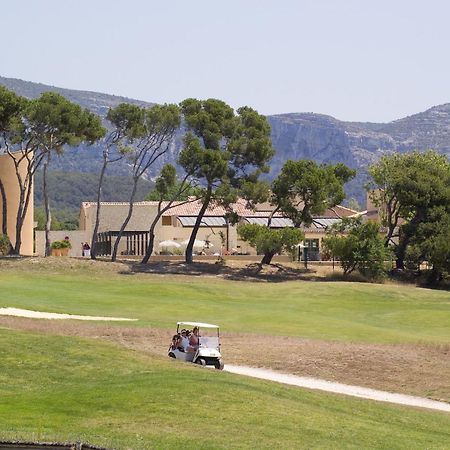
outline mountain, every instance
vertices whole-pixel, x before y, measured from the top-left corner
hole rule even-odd
[[[331,163],[342,162],[359,171],[356,178],[347,185],[347,195],[356,199],[363,205],[365,201],[364,184],[367,180],[367,167],[385,154],[410,151],[415,149],[424,150],[431,148],[450,157],[450,103],[430,108],[424,112],[387,123],[344,122],[325,115],[310,113],[292,113],[267,116],[272,129],[272,139],[274,147],[277,151],[271,165],[270,179],[276,176],[286,159],[312,159],[321,163]],[[34,98],[44,91],[54,91],[104,117],[109,109],[124,101],[145,106],[151,106],[147,102],[111,95],[92,92],[65,89],[8,78],[0,77],[0,84],[26,97]],[[89,147],[83,146],[77,151],[69,149],[54,165],[55,170],[67,172],[85,172],[98,173],[100,165],[100,144]],[[164,162],[174,162],[176,153],[181,143],[181,131],[175,139],[167,156],[162,160],[152,175],[156,175],[159,168]],[[128,168],[126,162],[110,166],[110,175],[128,175]]]

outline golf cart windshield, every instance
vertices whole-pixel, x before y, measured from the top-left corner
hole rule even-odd
[[[217,336],[200,336],[199,341],[200,348],[213,348],[218,350],[219,351],[220,350],[219,339]]]

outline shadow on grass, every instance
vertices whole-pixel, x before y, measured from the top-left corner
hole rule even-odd
[[[0,258],[0,269],[10,267],[16,270],[29,271],[31,267],[33,271],[59,273],[65,274],[69,271],[77,271],[102,274],[113,273],[130,277],[140,274],[152,274],[164,276],[178,276],[201,277],[209,276],[229,280],[253,282],[264,282],[279,283],[289,281],[336,281],[369,282],[366,278],[356,273],[344,276],[339,268],[333,271],[332,266],[310,265],[307,269],[298,263],[276,263],[268,265],[247,261],[238,261],[234,260],[226,261],[221,260],[211,261],[196,261],[191,264],[187,264],[183,261],[151,261],[147,264],[141,264],[135,259],[122,259],[113,263],[107,258],[101,257],[94,261],[82,258],[54,257],[43,258],[37,257]]]
[[[262,282],[269,282],[278,283],[288,281],[300,280],[317,281],[358,281],[363,282],[367,281],[363,277],[355,276],[348,276],[344,278],[342,274],[334,273],[326,275],[320,274],[313,268],[308,269],[297,267],[291,267],[280,264],[261,265],[260,263],[253,263],[240,267],[233,267],[220,262],[213,263],[203,262],[195,262],[191,264],[169,261],[171,262],[151,262],[147,264],[143,264],[128,262],[122,262],[127,265],[127,270],[120,271],[121,274],[128,275],[142,273],[166,275],[209,276],[214,276],[229,280],[239,281]]]

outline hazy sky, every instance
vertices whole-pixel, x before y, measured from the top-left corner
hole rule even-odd
[[[388,121],[418,112],[437,104],[450,102],[450,2],[446,0],[190,0],[3,0],[0,5],[1,27],[1,48],[0,75],[69,88],[97,91],[157,102],[178,102],[187,97],[221,98],[233,106],[250,105],[265,114],[312,111],[332,115],[343,120]]]

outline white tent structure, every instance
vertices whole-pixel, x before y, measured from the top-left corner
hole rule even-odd
[[[202,240],[197,240],[197,238],[194,242],[194,248],[203,248],[207,247],[208,248],[213,247],[213,245],[211,242]],[[189,241],[189,239],[182,241],[183,246],[184,245],[188,245]]]
[[[170,247],[174,247],[178,248],[181,247],[181,244],[175,241],[171,240],[164,240],[166,241],[161,241],[158,245],[161,247],[165,247],[169,248]]]

